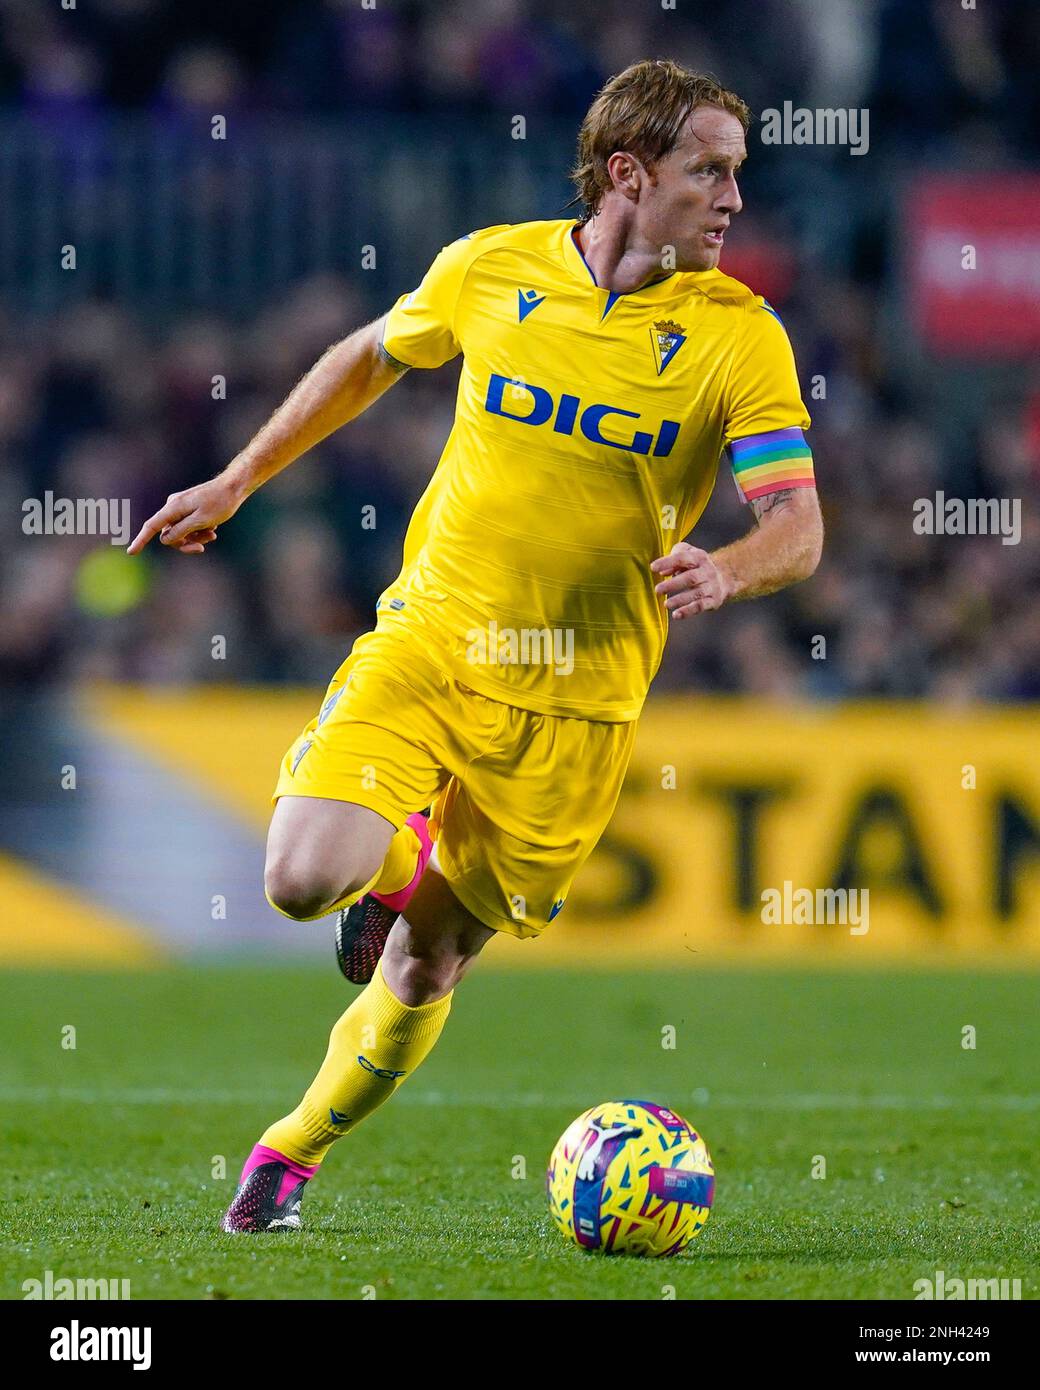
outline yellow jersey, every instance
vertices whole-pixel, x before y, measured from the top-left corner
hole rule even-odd
[[[387,315],[383,343],[386,352],[408,367],[433,368],[463,354],[454,423],[435,472],[410,521],[400,576],[379,599],[377,631],[398,626],[427,641],[458,680],[489,698],[541,713],[604,721],[636,719],[663,654],[668,619],[649,564],[688,534],[707,504],[726,445],[744,497],[813,483],[812,460],[802,432],[809,424],[786,331],[766,301],[718,270],[674,273],[629,294],[599,288],[574,236],[576,222],[555,220],[486,228],[443,248],[417,289],[399,299]]]

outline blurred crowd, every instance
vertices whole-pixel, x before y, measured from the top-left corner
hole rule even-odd
[[[51,321],[0,320],[0,686],[94,677],[177,683],[267,679],[321,687],[357,633],[372,625],[374,599],[397,572],[404,529],[451,426],[457,365],[407,376],[387,397],[252,498],[203,558],[152,550],[136,562],[99,537],[25,536],[21,523],[24,498],[130,498],[133,529],[172,492],[211,476],[231,458],[329,343],[386,308],[360,280],[319,274],[295,284],[243,322],[197,312],[159,328],[126,303],[91,298]],[[960,5],[872,0],[719,0],[707,11],[650,3],[473,0],[467,4],[294,0],[257,6],[252,0],[80,0],[76,9],[0,0],[0,103],[59,122],[132,106],[158,113],[294,110],[331,113],[352,105],[421,113],[528,106],[578,118],[602,77],[636,57],[660,51],[714,70],[759,105],[764,65],[784,79],[769,85],[809,104],[855,94],[871,107],[872,140],[891,143],[896,164],[927,143],[939,151],[993,130],[1022,158],[1037,148],[1040,6],[988,0],[968,27]],[[813,581],[764,601],[736,606],[675,626],[656,688],[822,697],[929,695],[947,701],[1040,699],[1040,375],[1017,374],[951,449],[939,392],[927,398],[894,350],[879,279],[893,271],[875,248],[859,246],[856,265],[809,257],[813,276],[789,273],[781,307],[800,362],[827,530],[825,559]],[[1022,540],[915,533],[914,502],[936,494],[1021,499]],[[723,468],[712,504],[691,539],[711,549],[752,524]],[[826,402],[807,399],[815,376],[826,380]]]
[[[967,10],[958,0],[716,0],[708,7],[672,0],[264,0],[79,0],[72,9],[35,0],[0,0],[0,102],[42,116],[85,118],[108,109],[144,108],[169,116],[282,112],[523,110],[581,116],[590,91],[636,56],[668,55],[723,75],[758,110],[776,92],[820,106],[834,100],[869,102],[879,138],[921,146],[953,134],[967,123],[997,118],[1010,142],[1027,153],[1040,142],[1040,12],[1032,0],[982,0]]]

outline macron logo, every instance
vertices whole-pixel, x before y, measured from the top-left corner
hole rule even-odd
[[[519,322],[523,322],[527,316],[545,300],[545,295],[539,296],[536,290],[518,290],[518,300]]]

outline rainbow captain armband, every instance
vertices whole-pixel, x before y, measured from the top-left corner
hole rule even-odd
[[[815,486],[812,454],[801,428],[791,427],[771,431],[731,441],[729,449],[734,477],[742,499],[746,502],[782,489]]]

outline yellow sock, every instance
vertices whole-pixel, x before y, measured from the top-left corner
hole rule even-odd
[[[316,920],[342,908],[351,906],[373,889],[388,894],[395,892],[407,885],[415,873],[420,846],[418,836],[412,827],[405,825],[393,836],[381,867],[363,887],[344,896],[319,913],[307,918],[289,918],[296,921]],[[269,904],[283,916],[290,916],[271,900],[270,896],[265,893]]]
[[[325,1060],[296,1110],[267,1129],[258,1142],[306,1166],[320,1164],[331,1145],[391,1096],[404,1079],[415,1071],[435,1044],[450,1010],[452,995],[413,1008],[400,1002],[385,983],[380,962],[370,984],[358,996],[333,1027]]]

